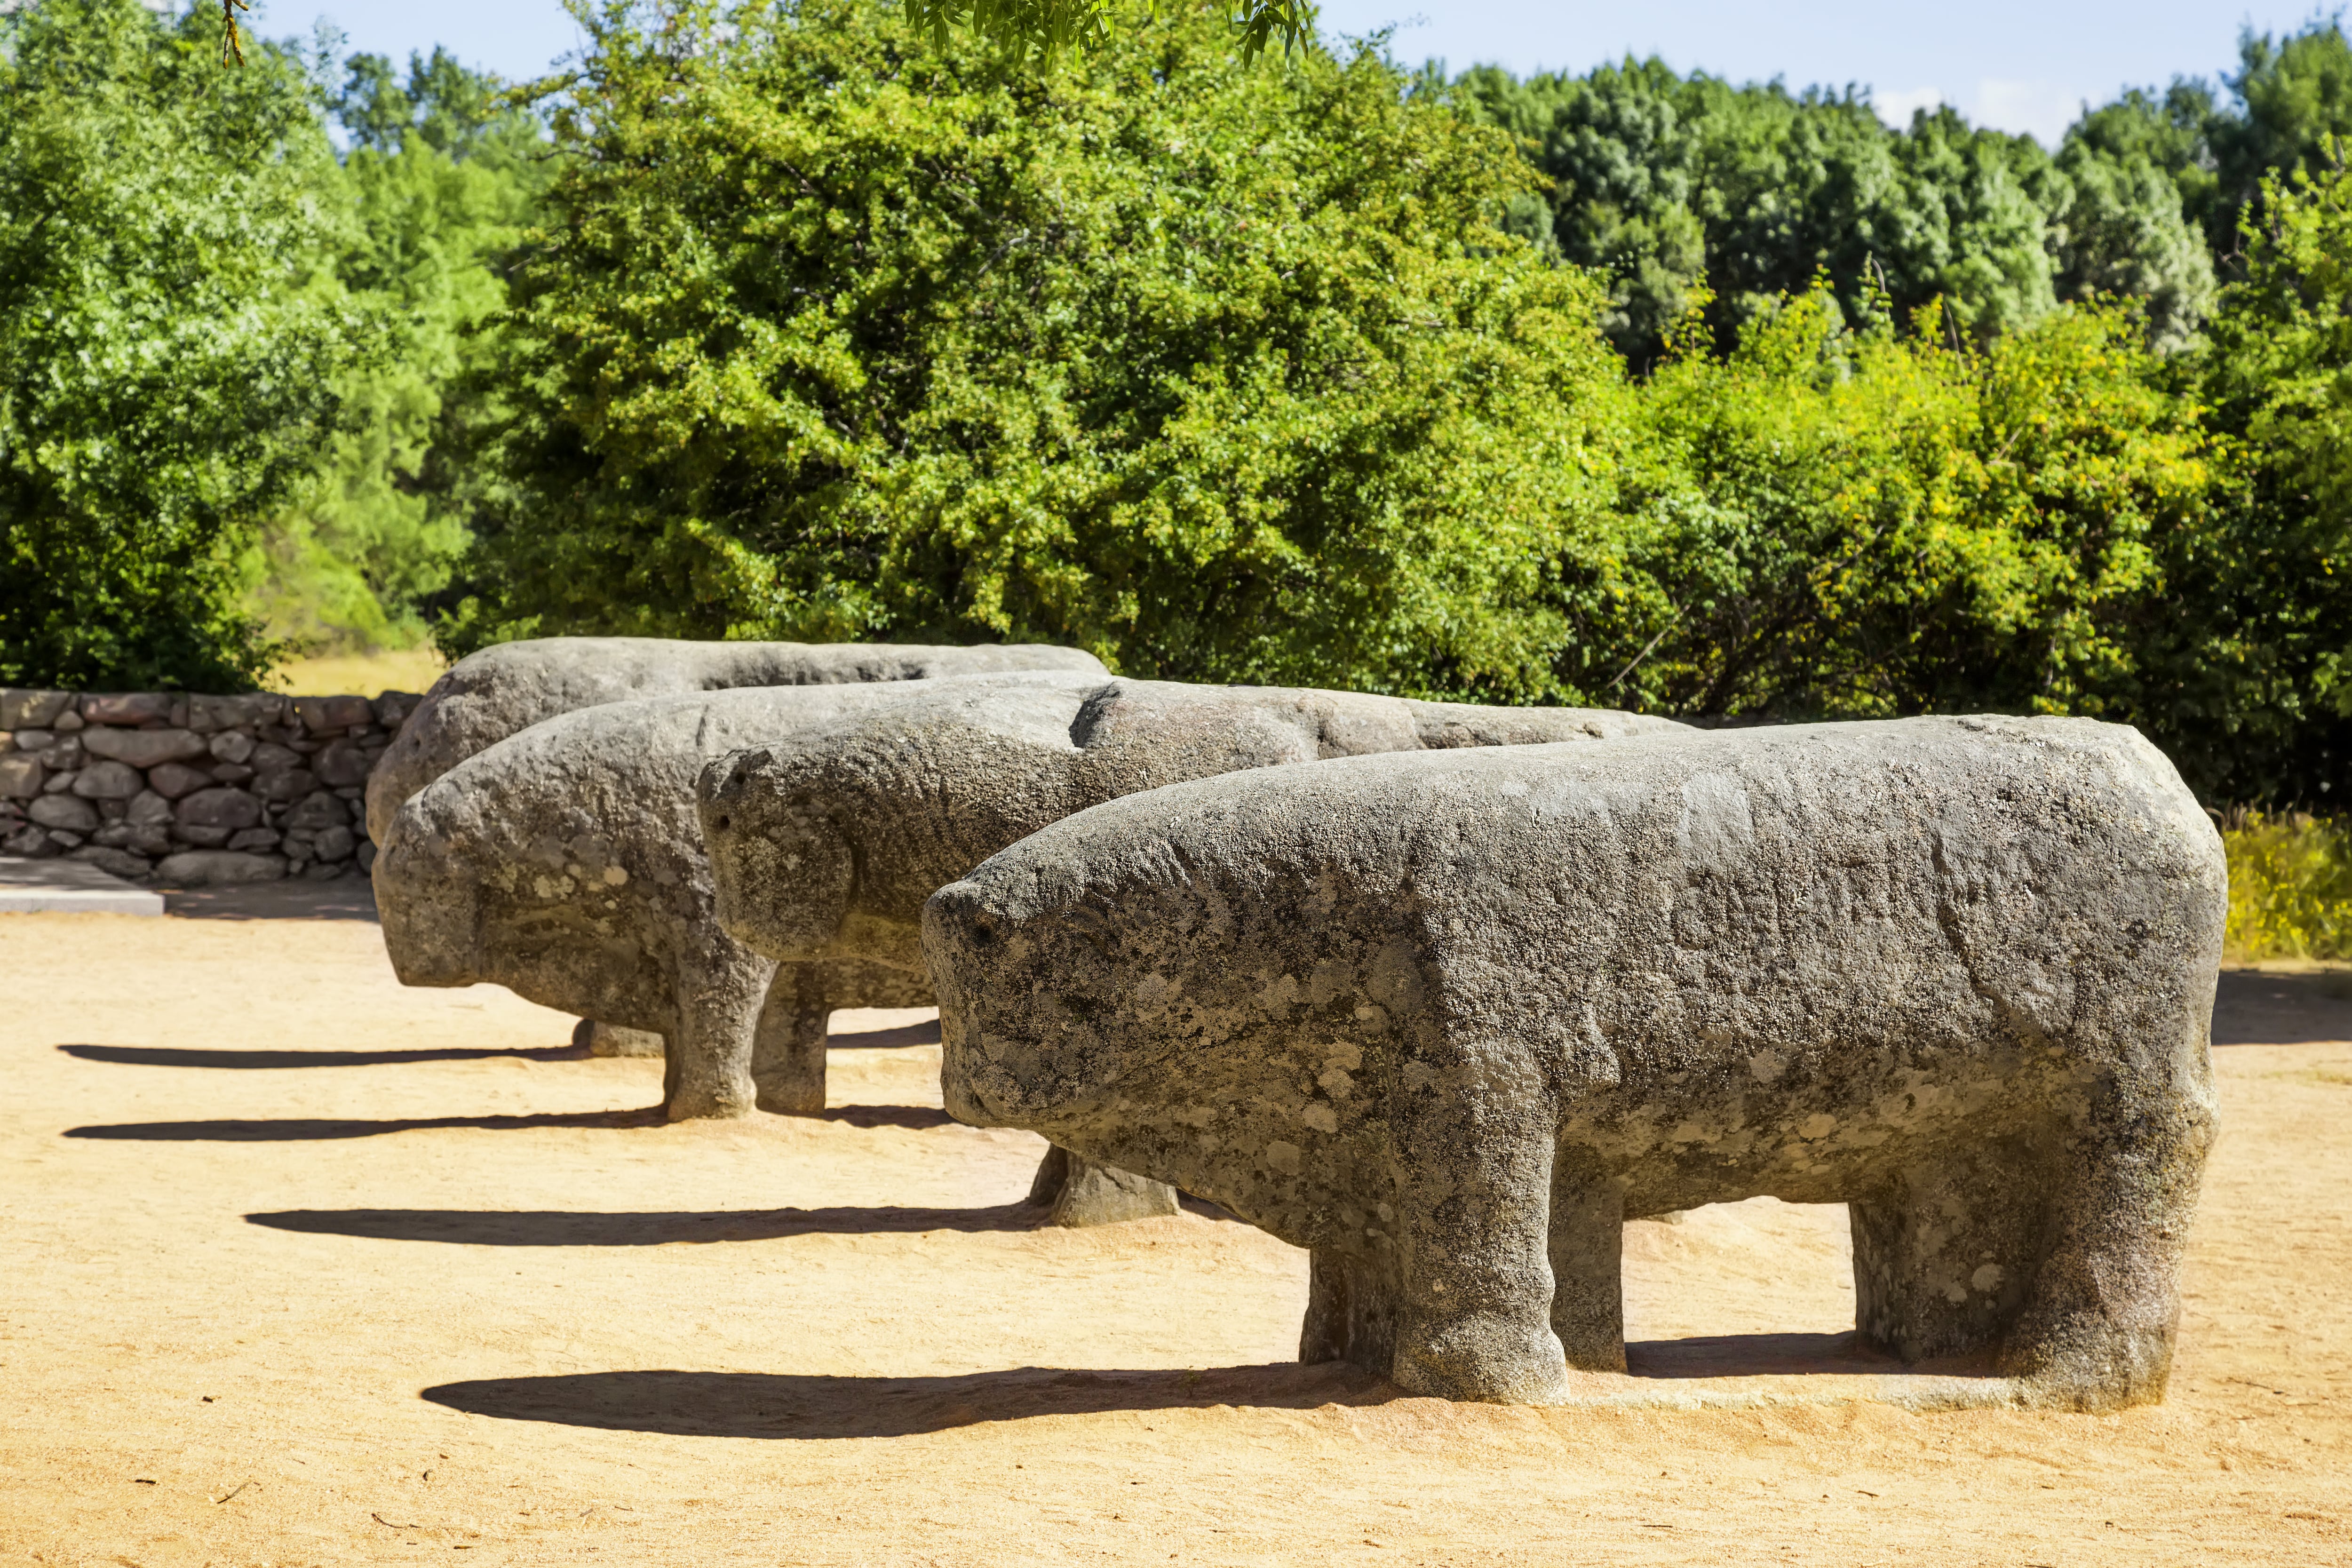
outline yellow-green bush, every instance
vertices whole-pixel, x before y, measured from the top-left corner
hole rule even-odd
[[[2280,958],[2352,959],[2352,824],[2297,815],[2274,819],[2250,813],[2239,826],[2223,830],[2230,873],[2230,906],[2226,940],[2227,955],[2235,962]]]

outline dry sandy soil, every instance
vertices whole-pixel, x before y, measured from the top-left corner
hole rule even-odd
[[[408,992],[394,983],[363,900],[349,887],[182,900],[173,918],[0,917],[0,1563],[2085,1563],[2352,1562],[2352,986],[2330,973],[2230,974],[2217,1026],[2225,1123],[2192,1248],[2181,1349],[2168,1405],[2108,1417],[1899,1406],[1909,1384],[1853,1352],[1842,1211],[1756,1202],[1628,1228],[1628,1304],[1637,1376],[1592,1380],[1593,1406],[1533,1411],[1402,1398],[1364,1376],[1291,1363],[1304,1294],[1304,1255],[1210,1211],[1087,1232],[1043,1231],[1023,1205],[1037,1141],[951,1125],[937,1109],[936,1049],[906,1017],[838,1016],[834,1079],[826,1119],[653,1125],[658,1063],[575,1058],[564,1019],[496,991]]]

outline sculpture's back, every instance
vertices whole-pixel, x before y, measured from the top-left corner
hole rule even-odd
[[[439,678],[411,715],[370,778],[366,801],[370,837],[383,846],[401,804],[457,763],[532,724],[564,712],[615,701],[744,688],[894,681],[1031,670],[1104,673],[1098,659],[1078,650],[1038,645],[960,647],[911,645],[699,641],[632,637],[551,637],[494,645],[459,660]]]

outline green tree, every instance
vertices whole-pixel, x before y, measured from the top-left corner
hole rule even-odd
[[[414,646],[427,635],[426,610],[471,539],[468,522],[477,488],[469,467],[452,458],[476,410],[463,390],[505,351],[491,321],[507,304],[502,263],[534,218],[552,166],[542,124],[499,101],[500,84],[436,48],[430,59],[412,55],[404,82],[382,56],[352,56],[334,111],[352,143],[332,194],[347,203],[354,219],[336,267],[350,297],[379,313],[392,329],[387,358],[348,372],[340,389],[355,424],[331,440],[318,471],[247,552],[247,601],[275,634],[313,649]]]
[[[2222,90],[2200,79],[2179,78],[2161,94],[2147,89],[2128,89],[2114,101],[2088,111],[2067,133],[2067,149],[2081,148],[2126,166],[2144,163],[2169,177],[2179,195],[2181,211],[2218,259],[2239,256],[2242,221],[2258,202],[2265,178],[2297,169],[2315,174],[2330,163],[2329,138],[2352,135],[2352,48],[2337,18],[2315,19],[2283,40],[2248,30],[2241,37],[2239,69],[2223,77]]]
[[[2208,798],[2260,805],[2340,807],[2352,743],[2352,174],[2339,166],[2273,176],[2250,205],[2242,237],[2245,276],[2227,288],[2183,396],[2207,399],[2209,423],[2232,443],[2234,490],[2216,525],[2181,538],[2165,565],[2177,594],[2149,627],[2145,727],[2186,763],[2189,778]]]
[[[969,28],[977,39],[1016,59],[1035,56],[1049,65],[1057,55],[1072,49],[1099,50],[1112,46],[1118,26],[1158,16],[1158,4],[1129,9],[1105,0],[909,0],[906,9],[918,32],[929,35],[941,49],[949,46],[951,28]],[[1231,16],[1245,60],[1254,60],[1271,44],[1280,44],[1286,53],[1306,47],[1311,40],[1315,11],[1311,0],[1241,0]]]
[[[1540,579],[1569,531],[1606,526],[1604,474],[1626,395],[1619,365],[1593,328],[1594,287],[1495,226],[1533,179],[1504,138],[1403,94],[1401,74],[1376,55],[1300,50],[1286,68],[1246,68],[1222,20],[1183,15],[1026,78],[965,44],[940,51],[886,5],[815,0],[791,8],[677,6],[647,27],[596,17],[583,73],[555,125],[567,154],[545,239],[520,269],[502,463],[516,496],[486,527],[448,645],[551,630],[803,637],[1033,638],[1076,643],[1139,675],[1542,696],[1561,628]]]
[[[1696,299],[1707,298],[1706,321],[1722,342],[1823,274],[1850,321],[1877,294],[1905,313],[1941,298],[1955,326],[1982,339],[2035,320],[2055,305],[2045,210],[2055,191],[2048,157],[2029,139],[1972,129],[1948,110],[1919,113],[1906,131],[1889,130],[1858,92],[1791,94],[1779,83],[1736,86],[1697,72],[1684,78],[1655,58],[1601,67],[1582,77],[1541,75],[1520,81],[1494,68],[1477,68],[1450,83],[1425,72],[1419,89],[1508,132],[1552,184],[1550,212],[1538,223],[1521,216],[1519,231],[1549,237],[1567,259],[1595,269],[1612,283],[1611,338],[1638,367],[1662,353],[1665,332]]]
[[[2179,186],[2160,164],[2139,151],[2113,151],[2087,138],[2070,136],[2054,161],[2049,217],[2056,289],[2061,299],[2088,300],[2107,297],[2137,300],[2145,310],[2150,342],[2167,353],[2186,346],[2212,307],[2216,285],[2211,258],[2202,236],[2186,216]]]
[[[162,21],[136,0],[47,0],[0,18],[0,683],[238,688],[265,669],[271,652],[255,622],[237,608],[234,552],[310,471],[320,434],[338,426],[341,379],[373,351],[376,333],[331,275],[337,216],[318,195],[334,172],[314,92],[296,58],[278,48],[256,47],[245,70],[220,70],[210,20]]]
[[[2164,591],[2155,547],[2205,518],[2212,461],[2192,405],[2172,396],[2131,315],[2113,307],[2064,307],[1979,349],[1951,339],[1932,306],[1899,333],[1883,303],[1853,331],[1824,283],[1748,324],[1733,352],[1718,359],[1695,310],[1643,393],[1644,468],[1624,471],[1632,532],[1609,558],[1565,561],[1559,581],[1573,625],[1561,681],[1590,700],[1670,712],[1813,718],[1996,710],[2120,715],[2134,698],[2134,631]]]
[[[2181,78],[2160,95],[2152,89],[2128,89],[2109,103],[2087,110],[2067,131],[2060,156],[2075,149],[2104,161],[2125,166],[2144,163],[2158,170],[2173,184],[2185,221],[2203,236],[2220,188],[2208,136],[2221,110],[2213,86],[2200,79]]]
[[[2226,79],[2236,110],[2215,115],[2205,132],[2215,175],[2212,199],[2201,216],[2217,253],[2231,253],[2250,212],[2260,221],[2260,198],[2272,176],[2341,165],[2340,147],[2352,138],[2352,46],[2337,19],[2315,20],[2281,41],[2248,31],[2241,39],[2239,69]]]

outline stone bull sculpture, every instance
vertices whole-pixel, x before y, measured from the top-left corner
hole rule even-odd
[[[779,965],[726,934],[715,918],[710,872],[695,815],[695,780],[707,762],[750,741],[868,711],[932,681],[757,688],[600,705],[550,718],[458,763],[403,805],[373,870],[383,929],[396,973],[406,984],[457,986],[490,980],[545,1005],[660,1036],[666,1040],[665,1106],[670,1120],[747,1114],[755,1108],[812,1115],[824,1110],[825,1016],[836,1005],[924,1005],[930,998],[925,975],[851,960]],[[1030,683],[1091,683],[1100,677],[1049,673],[969,678],[994,703],[1018,708]]]
[[[1078,650],[1036,645],[961,647],[690,641],[634,637],[553,637],[498,644],[460,659],[435,682],[370,775],[364,804],[370,838],[380,847],[387,844],[398,810],[410,797],[464,760],[541,721],[581,709],[616,701],[735,689],[913,680],[959,675],[1049,669],[1104,673],[1098,659]],[[646,1032],[585,1020],[575,1037],[601,1055],[657,1055],[662,1042]]]
[[[945,1102],[965,1122],[1031,1129],[1085,1156],[1171,1181],[1312,1252],[1303,1360],[1347,1359],[1421,1394],[1508,1403],[1560,1399],[1567,1368],[1622,1369],[1622,1220],[1757,1194],[1851,1205],[1859,1331],[1911,1362],[1990,1351],[2019,1402],[2098,1410],[2161,1398],[2178,1318],[2178,1267],[2215,1120],[2207,1038],[2227,900],[2222,847],[2167,759],[2133,731],[2077,720],[1923,720],[1643,737],[1616,744],[1360,758],[1181,784],[1097,805],[1009,847],[929,902],[923,941],[943,1012]]]
[[[701,784],[703,836],[711,857],[721,924],[754,950],[782,961],[852,960],[920,971],[923,901],[998,850],[1076,811],[1155,785],[1251,769],[1375,752],[1601,739],[1683,729],[1672,721],[1601,710],[1475,707],[1315,689],[1204,686],[1108,678],[1042,689],[1016,707],[961,682],[907,693],[888,706],[739,752],[709,766]],[[1056,1223],[1083,1226],[1175,1211],[1174,1189],[1054,1150],[1042,1166],[1031,1199],[1052,1206]]]

